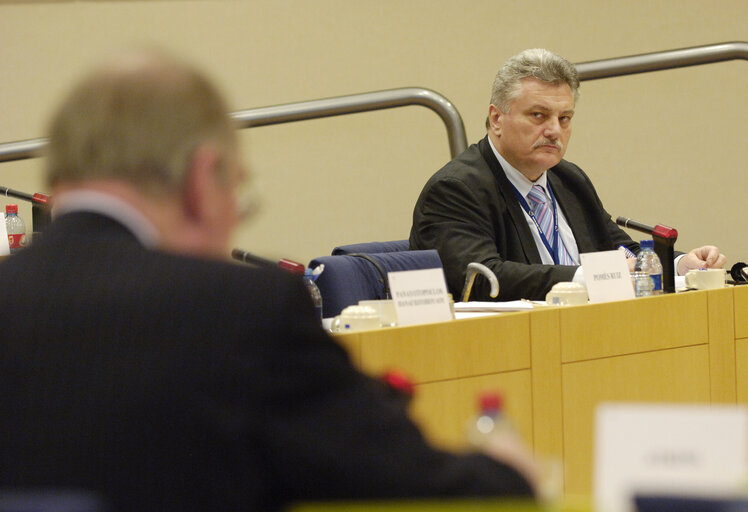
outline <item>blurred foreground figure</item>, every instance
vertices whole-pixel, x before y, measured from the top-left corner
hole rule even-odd
[[[239,218],[235,191],[244,178],[233,127],[221,96],[203,75],[182,63],[154,52],[129,52],[96,69],[73,89],[53,118],[49,135],[48,180],[54,199],[53,221],[29,248],[0,264],[2,328],[0,335],[0,488],[74,488],[97,492],[118,511],[210,511],[277,510],[291,501],[441,496],[528,495],[534,464],[522,451],[494,449],[491,457],[476,454],[460,456],[430,448],[385,385],[354,370],[344,351],[322,331],[302,281],[279,271],[254,269],[224,261],[232,230]]]

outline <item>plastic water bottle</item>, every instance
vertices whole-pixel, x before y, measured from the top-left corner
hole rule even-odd
[[[500,393],[491,391],[480,394],[478,401],[478,414],[470,420],[468,424],[467,439],[470,445],[476,448],[480,448],[486,444],[491,437],[498,436],[509,436],[515,439],[518,439],[518,434],[504,413],[503,406],[503,397]]]
[[[323,316],[322,307],[323,304],[321,292],[315,283],[315,277],[311,268],[306,268],[303,277],[304,281],[312,299],[315,309],[316,315],[321,325]]]
[[[18,216],[18,206],[14,204],[8,204],[6,207],[6,214],[5,219],[9,245],[11,254],[18,252],[21,249],[26,246],[27,241],[26,236],[26,229],[25,224],[22,218]]]
[[[635,270],[648,273],[653,283],[652,295],[657,295],[662,294],[662,266],[658,256],[654,251],[654,244],[653,240],[643,240],[639,243],[641,249],[636,259]]]

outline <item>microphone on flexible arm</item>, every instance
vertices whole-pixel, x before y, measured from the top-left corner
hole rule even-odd
[[[232,258],[245,263],[258,267],[273,268],[277,267],[295,274],[304,274],[306,266],[300,263],[284,258],[277,261],[270,260],[240,249],[236,248],[231,251]]]
[[[4,194],[7,197],[12,197],[24,200],[32,203],[32,232],[40,232],[51,220],[51,216],[47,206],[49,199],[48,195],[40,193],[31,194],[11,189],[7,187],[0,186],[0,194]]]
[[[622,217],[618,217],[615,222],[620,226],[637,230],[653,236],[654,249],[660,259],[663,269],[663,273],[662,280],[664,293],[675,293],[674,272],[674,246],[678,236],[677,230],[673,228],[659,224],[652,226],[635,221],[629,218]]]

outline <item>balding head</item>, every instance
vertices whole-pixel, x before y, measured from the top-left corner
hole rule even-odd
[[[150,51],[131,51],[120,55],[99,67],[79,83],[64,100],[52,121],[49,134],[47,181],[52,187],[101,180],[116,180],[125,182],[150,195],[176,191],[183,186],[190,160],[199,146],[208,143],[214,144],[227,159],[235,150],[235,135],[225,102],[210,81],[199,72],[179,61],[159,53]]]

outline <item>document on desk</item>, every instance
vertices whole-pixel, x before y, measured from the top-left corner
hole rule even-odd
[[[513,301],[500,302],[482,301],[461,302],[455,303],[455,312],[507,312],[532,310],[535,305],[544,305],[544,302],[537,302],[537,304],[531,301],[523,300],[517,300]]]

